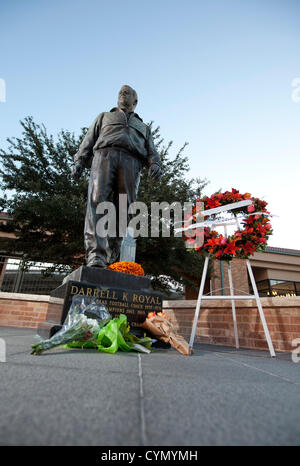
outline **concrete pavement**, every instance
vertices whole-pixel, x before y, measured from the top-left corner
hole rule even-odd
[[[0,363],[0,445],[38,445],[159,446],[244,445],[300,445],[300,365],[292,362],[290,354],[278,354],[277,359],[271,359],[268,353],[263,351],[243,350],[202,344],[191,357],[183,356],[172,349],[168,350],[157,349],[152,354],[122,353],[111,355],[91,350],[73,350],[55,349],[38,356],[30,355],[31,345],[35,340],[35,330],[0,326],[0,336],[6,343],[6,362]]]

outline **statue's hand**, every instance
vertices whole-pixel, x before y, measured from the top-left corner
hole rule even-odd
[[[154,163],[155,164],[151,164],[149,169],[148,174],[152,179],[158,180],[161,176],[162,172],[160,166],[158,164]]]
[[[76,181],[78,181],[80,178],[83,172],[84,168],[80,163],[76,163],[72,168],[71,174],[73,179]]]

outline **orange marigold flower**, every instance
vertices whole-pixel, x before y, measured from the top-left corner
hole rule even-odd
[[[138,264],[134,262],[120,261],[122,262],[117,262],[113,264],[111,264],[108,268],[112,270],[120,272],[134,275],[139,276],[144,276],[145,274],[143,268]]]

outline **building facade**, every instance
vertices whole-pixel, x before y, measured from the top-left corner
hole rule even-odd
[[[256,252],[250,257],[250,262],[260,297],[300,296],[300,250],[272,247],[267,247],[265,252]],[[230,295],[229,288],[228,267],[226,261],[212,260],[211,275],[207,278],[205,286],[205,293],[213,295]],[[240,295],[253,293],[249,278],[245,260],[241,259],[233,259],[231,262],[231,268],[233,281],[234,293]],[[186,289],[186,299],[196,299],[198,293],[197,289],[189,289]]]

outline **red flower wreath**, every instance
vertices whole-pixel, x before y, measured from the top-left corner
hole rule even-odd
[[[227,191],[223,193],[216,193],[209,197],[206,196],[196,201],[202,202],[204,210],[212,209],[221,206],[245,200],[251,200],[253,204],[232,210],[232,214],[244,213],[245,217],[242,222],[245,228],[236,230],[233,235],[226,237],[211,229],[205,226],[202,231],[194,230],[189,236],[185,235],[184,239],[189,242],[194,243],[197,238],[204,234],[202,246],[194,248],[200,253],[208,253],[213,257],[220,260],[230,260],[234,257],[246,259],[256,251],[264,250],[268,239],[272,233],[272,229],[268,215],[270,214],[266,209],[267,203],[257,198],[252,197],[250,193],[240,194],[238,190],[232,188],[232,191]],[[197,209],[195,206],[192,211],[194,222],[197,222]],[[204,220],[208,219],[207,215]]]

